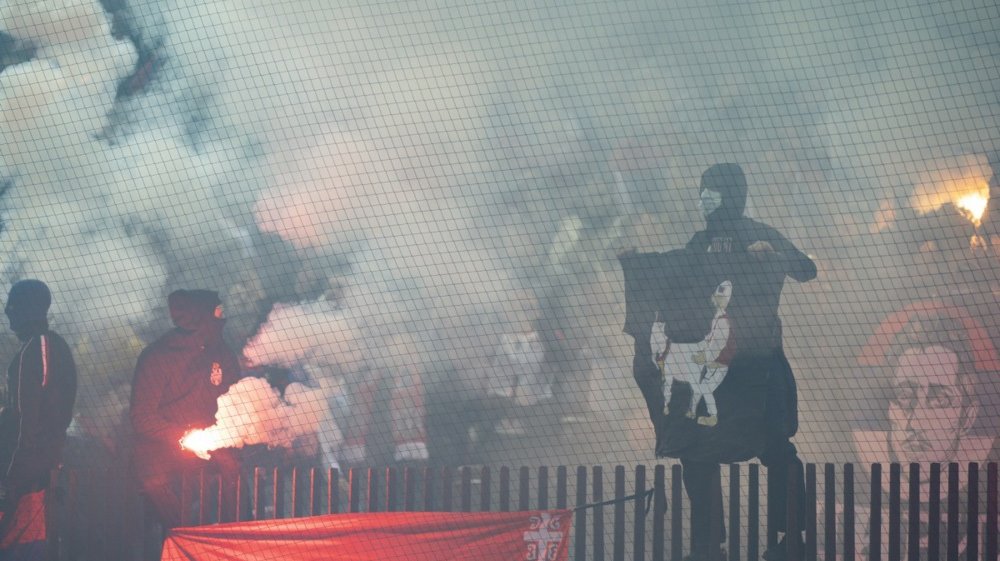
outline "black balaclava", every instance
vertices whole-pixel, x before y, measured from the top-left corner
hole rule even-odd
[[[215,309],[222,304],[217,292],[206,290],[182,290],[173,291],[168,297],[168,303],[172,321],[182,331],[195,335],[205,343],[211,343],[220,340],[225,321],[214,316]]]
[[[721,206],[709,215],[706,219],[708,229],[719,229],[725,227],[726,222],[742,218],[747,200],[747,182],[742,169],[738,164],[730,163],[720,163],[710,167],[702,174],[699,192],[706,190],[710,190],[720,193],[722,197]]]
[[[10,327],[21,341],[25,341],[36,335],[44,333],[48,330],[47,314],[51,303],[51,294],[46,284],[38,280],[31,279],[20,281],[14,284],[9,293],[5,310],[10,323]]]

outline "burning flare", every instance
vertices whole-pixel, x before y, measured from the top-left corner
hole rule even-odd
[[[187,432],[179,441],[181,447],[190,451],[203,460],[209,460],[211,456],[210,452],[219,448],[218,441],[209,429],[194,429]]]
[[[978,229],[980,225],[982,217],[987,207],[988,201],[988,197],[981,192],[978,191],[961,195],[958,199],[953,202],[957,206]]]

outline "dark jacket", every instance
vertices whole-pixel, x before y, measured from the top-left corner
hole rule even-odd
[[[47,486],[50,471],[59,466],[67,429],[71,422],[77,389],[77,376],[75,364],[69,347],[65,340],[45,326],[25,338],[19,351],[8,366],[7,399],[0,420],[0,459],[3,463],[3,478],[8,488],[18,493],[34,492]]]
[[[189,429],[204,428],[214,424],[218,397],[225,393],[239,378],[239,364],[236,354],[222,341],[221,332],[224,321],[213,316],[212,312],[218,301],[214,293],[206,291],[178,291],[185,293],[176,298],[172,294],[170,303],[171,315],[177,328],[169,332],[147,347],[139,357],[132,386],[130,416],[135,435],[137,458],[149,449],[150,445],[168,452],[180,452],[178,441]]]
[[[777,271],[777,275],[769,273],[756,276],[763,281],[749,287],[744,286],[734,292],[729,308],[730,315],[741,318],[732,335],[738,350],[756,349],[764,353],[781,349],[781,324],[778,311],[785,275],[800,282],[812,280],[817,274],[816,264],[775,229],[770,226],[744,216],[747,194],[747,186],[742,171],[736,164],[717,164],[703,174],[701,188],[719,192],[722,196],[721,206],[707,217],[707,228],[696,233],[686,246],[690,251],[720,253],[745,253],[753,243],[760,241],[768,242],[775,251],[756,254],[762,260],[767,260],[767,271]]]

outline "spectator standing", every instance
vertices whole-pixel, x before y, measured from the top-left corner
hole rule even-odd
[[[220,449],[212,452],[210,461],[202,460],[180,446],[179,441],[188,431],[213,426],[218,408],[217,401],[240,377],[240,368],[237,356],[223,340],[222,333],[225,323],[221,300],[216,292],[205,290],[178,290],[169,295],[168,301],[171,318],[176,327],[148,346],[139,357],[134,376],[130,406],[130,418],[135,435],[134,450],[135,469],[143,492],[150,501],[163,527],[169,529],[182,524],[184,507],[176,487],[178,478],[184,473],[204,468],[222,474],[222,516],[224,521],[235,519],[239,462],[234,449]]]
[[[41,559],[45,557],[46,537],[46,495],[51,471],[59,466],[68,428],[71,422],[77,389],[77,374],[70,348],[64,339],[49,329],[47,315],[51,301],[51,294],[45,283],[37,280],[22,280],[11,288],[5,308],[11,329],[22,343],[19,352],[13,357],[8,368],[7,398],[0,416],[0,474],[0,557],[7,559]]]
[[[802,471],[802,463],[791,440],[797,431],[797,400],[795,379],[782,347],[782,326],[778,312],[784,281],[783,276],[780,281],[763,286],[741,287],[734,294],[728,309],[731,316],[740,318],[732,333],[737,351],[730,364],[730,375],[742,368],[767,381],[765,412],[765,448],[759,459],[767,468],[769,538],[785,530],[788,480],[791,470]],[[701,176],[699,205],[707,227],[696,233],[687,244],[687,249],[694,252],[721,253],[749,253],[763,261],[767,259],[795,281],[804,282],[815,278],[818,270],[812,260],[772,227],[744,216],[747,197],[747,183],[741,166],[731,163],[721,163],[709,167]],[[712,538],[724,539],[720,465],[682,459],[684,483],[691,502],[693,558],[715,561],[720,551]],[[769,561],[783,561],[786,557],[786,538],[774,544],[770,539],[764,557]]]

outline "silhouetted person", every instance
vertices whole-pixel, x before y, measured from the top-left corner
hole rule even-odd
[[[236,509],[236,490],[239,462],[233,449],[221,449],[211,452],[211,460],[205,461],[180,446],[179,441],[188,431],[213,426],[218,408],[217,401],[241,375],[237,356],[225,343],[222,336],[224,324],[221,302],[216,292],[205,290],[179,290],[170,294],[168,302],[171,317],[176,327],[148,346],[138,358],[132,389],[130,416],[135,435],[134,450],[135,469],[144,494],[148,498],[165,529],[182,524],[184,505],[175,487],[180,476],[204,468],[221,473],[225,490],[222,494],[223,520],[233,520]]]
[[[767,381],[765,409],[765,448],[759,459],[767,468],[768,502],[767,514],[769,535],[786,529],[787,488],[790,468],[801,471],[802,464],[790,439],[798,431],[796,383],[782,347],[782,327],[778,312],[784,277],[777,281],[735,291],[728,309],[731,316],[741,318],[733,325],[736,353],[729,366],[729,376],[739,376],[739,368]],[[724,163],[709,167],[701,177],[699,206],[706,221],[706,228],[696,233],[686,246],[689,251],[715,253],[750,253],[797,281],[804,282],[815,278],[817,271],[815,264],[774,228],[744,216],[748,186],[742,170],[738,164]],[[720,469],[718,464],[682,459],[684,481],[691,503],[693,558],[713,560],[719,554],[718,544],[713,542],[713,534],[722,540],[725,534],[723,518]],[[770,561],[785,559],[785,542],[779,544],[769,543],[764,557]],[[799,508],[800,517],[805,509]],[[712,532],[713,523],[718,531]]]
[[[64,339],[48,328],[47,314],[52,298],[46,284],[36,279],[17,282],[10,290],[5,309],[11,328],[23,344],[8,366],[6,402],[0,415],[0,474],[0,504],[3,510],[0,525],[0,556],[4,559],[41,559],[45,557],[46,537],[45,496],[52,470],[60,465],[67,429],[72,419],[77,387],[77,374],[71,351]]]

